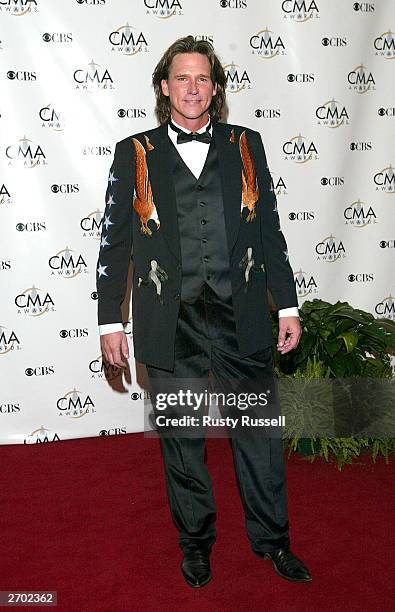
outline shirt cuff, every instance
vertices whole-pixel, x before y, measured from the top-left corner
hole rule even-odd
[[[290,316],[294,316],[299,317],[298,307],[288,307],[290,308],[279,309],[278,312],[278,316],[281,317]]]
[[[113,323],[109,324],[99,325],[99,334],[102,335],[116,332],[120,331],[124,331],[123,324],[121,323]]]

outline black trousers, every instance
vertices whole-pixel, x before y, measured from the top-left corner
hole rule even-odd
[[[220,383],[272,377],[273,371],[272,347],[268,347],[246,358],[239,357],[232,303],[232,298],[222,301],[207,284],[194,304],[181,302],[176,334],[174,370],[170,371],[146,365],[153,398],[169,383],[195,379],[197,384],[196,388],[207,389],[209,372],[215,381]],[[288,543],[288,520],[283,447],[280,435],[273,437],[262,434],[262,428],[244,428],[243,434],[230,436],[235,469],[244,510],[247,534],[253,549],[258,552],[269,552]],[[216,512],[211,480],[205,461],[205,436],[193,437],[182,437],[175,434],[160,437],[169,503],[173,519],[179,531],[179,543],[182,548],[211,547],[216,538],[215,520]]]

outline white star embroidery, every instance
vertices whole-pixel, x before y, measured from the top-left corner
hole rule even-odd
[[[100,279],[102,275],[103,276],[108,276],[106,272],[106,268],[107,270],[108,266],[103,266],[99,263],[97,270]]]
[[[113,182],[117,182],[119,179],[115,177],[113,172],[110,171],[110,173],[108,181],[111,185],[112,187],[113,183]]]
[[[108,199],[107,202],[108,207],[111,208],[112,205],[116,203],[115,202],[113,198],[113,196],[114,195],[110,194]]]
[[[110,216],[108,215],[109,216],[105,216],[103,224],[106,228],[108,231],[108,227],[113,224],[110,220]]]
[[[111,243],[107,242],[107,236],[103,236],[101,240],[101,248],[105,248],[104,247],[109,245]]]

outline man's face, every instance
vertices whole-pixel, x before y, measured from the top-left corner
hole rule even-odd
[[[161,80],[162,91],[165,96],[169,96],[173,119],[183,126],[186,122],[200,118],[208,118],[207,112],[210,106],[212,98],[216,93],[216,85],[212,82],[210,74],[211,73],[209,60],[205,55],[198,53],[181,53],[174,56],[170,67],[168,80]]]

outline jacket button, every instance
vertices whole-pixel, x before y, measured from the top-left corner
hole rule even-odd
[[[202,225],[205,225],[206,224],[206,220],[204,219],[202,219],[201,222]]]
[[[180,293],[176,293],[174,296],[175,301],[176,300],[180,299]]]

